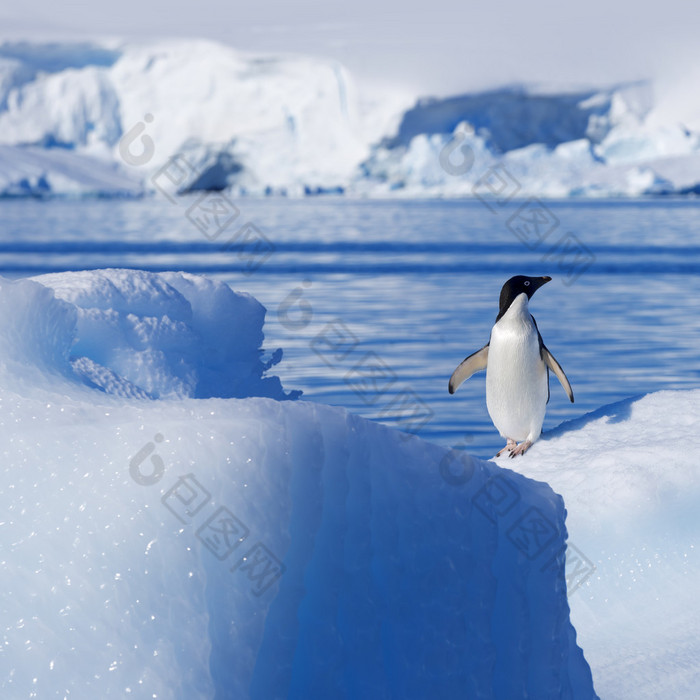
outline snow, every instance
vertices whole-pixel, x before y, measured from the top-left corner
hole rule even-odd
[[[594,91],[553,93],[549,90],[510,88],[442,100],[420,102],[405,114],[396,136],[379,144],[362,167],[363,180],[355,186],[365,194],[400,192],[401,196],[489,196],[495,199],[530,196],[557,198],[571,196],[632,196],[691,192],[698,179],[698,155],[700,151],[700,134],[675,121],[659,124],[649,84],[641,83]],[[488,180],[497,172],[504,189],[494,191]],[[444,166],[444,157],[449,157],[456,170]],[[460,157],[457,146],[466,150]]]
[[[596,565],[596,572],[571,599],[572,617],[580,642],[593,669],[597,692],[604,698],[690,698],[696,695],[700,680],[698,629],[700,622],[696,598],[700,585],[697,503],[700,496],[700,474],[695,457],[700,447],[700,390],[665,391],[621,401],[564,424],[542,437],[515,467],[528,477],[548,482],[563,497],[567,508],[567,527],[572,542]],[[512,461],[498,459],[499,464],[511,466]]]
[[[327,406],[292,400],[260,358],[264,310],[252,297],[205,278],[180,273],[98,270],[47,275],[32,280],[0,281],[0,428],[3,450],[0,502],[4,579],[0,684],[6,697],[196,698],[356,697],[595,698],[591,675],[570,623],[564,567],[565,503],[547,484]],[[534,451],[558,443],[538,442]]]
[[[357,164],[368,155],[369,143],[378,140],[395,115],[409,100],[401,93],[360,96],[349,73],[336,62],[297,56],[269,56],[245,54],[209,41],[182,40],[142,44],[79,47],[6,43],[0,47],[0,143],[18,146],[36,145],[59,146],[115,163],[147,186],[152,176],[175,155],[185,155],[197,172],[192,181],[208,168],[213,152],[226,154],[230,162],[243,165],[224,174],[224,184],[261,192],[268,188],[281,191],[342,186],[348,182]],[[147,157],[134,165],[128,157],[145,153],[141,138],[148,138]]]
[[[63,149],[49,149],[0,145],[0,196],[19,197],[27,196],[42,197],[59,194],[63,196],[82,196],[133,197],[141,196],[144,192],[142,184],[119,168],[117,164]]]
[[[234,292],[225,284],[183,273],[166,273],[154,274],[129,270],[110,270],[42,275],[35,280],[54,291],[56,299],[70,303],[76,314],[73,344],[70,350],[73,363],[80,362],[80,373],[102,387],[97,372],[106,367],[120,378],[126,392],[135,386],[151,398],[186,398],[266,396],[281,399],[286,397],[277,378],[261,375],[282,358],[279,351],[264,363],[260,356],[263,337],[262,326],[266,309],[250,295]]]
[[[18,150],[0,150],[0,195],[137,194],[143,190],[155,193],[154,177],[173,158],[183,158],[188,168],[179,190],[228,188],[232,193],[301,195],[330,192],[356,196],[457,197],[478,195],[490,173],[501,168],[517,186],[517,196],[631,196],[696,192],[700,184],[697,165],[700,152],[699,105],[694,91],[677,85],[665,90],[646,82],[591,88],[515,85],[441,99],[421,98],[401,90],[358,84],[343,66],[334,61],[295,55],[247,54],[213,42],[182,39],[147,43],[57,44],[6,42],[0,46],[0,145]],[[460,145],[467,160],[454,160],[455,147]],[[123,181],[109,181],[117,167]],[[450,153],[457,168],[444,164]]]

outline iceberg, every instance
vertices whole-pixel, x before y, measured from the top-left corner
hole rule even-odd
[[[125,197],[130,198],[143,196],[144,188],[141,182],[124,171],[115,163],[61,148],[53,149],[0,145],[0,197],[30,197],[41,198],[58,195],[68,197]]]
[[[642,82],[602,89],[552,92],[550,88],[535,86],[514,86],[456,97],[421,100],[404,113],[395,135],[378,143],[362,166],[355,188],[365,193],[398,194],[404,197],[429,196],[468,196],[489,197],[497,201],[514,197],[635,196],[654,194],[685,194],[693,191],[699,176],[700,133],[676,123],[659,123],[650,84]]]
[[[152,176],[173,158],[180,156],[192,167],[180,190],[232,187],[258,193],[303,191],[304,187],[322,189],[346,185],[356,165],[368,155],[368,144],[375,141],[407,100],[400,92],[378,98],[372,93],[360,96],[351,75],[337,62],[293,56],[249,55],[209,41],[184,40],[146,44],[70,45],[9,42],[0,45],[0,144],[22,147],[40,147],[50,152],[60,149],[93,156],[116,166],[154,192]],[[205,174],[215,166],[215,176]]]
[[[96,195],[138,196],[142,192],[158,193],[158,176],[174,167],[174,191],[227,190],[239,194],[302,196],[327,193],[374,197],[460,197],[504,194],[492,181],[507,178],[507,192],[519,197],[628,196],[695,193],[699,186],[700,130],[697,109],[643,82],[601,87],[514,85],[441,98],[426,98],[398,89],[359,84],[339,62],[312,57],[251,54],[209,41],[175,40],[154,42],[51,43],[7,42],[0,44],[0,180],[0,196]]]
[[[255,299],[208,279],[180,273],[100,270],[0,281],[0,427],[3,439],[0,534],[3,544],[3,693],[9,697],[309,698],[313,697],[400,698],[596,698],[592,677],[568,615],[565,502],[545,483],[327,406],[298,400],[268,373],[279,353],[262,360],[264,310]],[[557,448],[555,436],[543,447]]]

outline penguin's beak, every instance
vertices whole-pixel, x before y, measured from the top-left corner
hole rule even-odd
[[[530,297],[542,286],[548,282],[552,280],[552,278],[548,276],[542,276],[540,277],[532,278],[532,292],[530,293]]]

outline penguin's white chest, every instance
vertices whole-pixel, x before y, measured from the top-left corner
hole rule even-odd
[[[548,381],[546,367],[540,355],[538,333],[529,312],[526,294],[521,294],[511,305],[507,312],[493,327],[489,345],[486,384],[487,409],[495,426],[503,437],[518,441],[528,440],[533,441],[539,437],[544,419],[548,397]]]

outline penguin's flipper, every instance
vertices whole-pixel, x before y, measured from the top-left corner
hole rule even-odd
[[[542,349],[542,353],[545,363],[554,373],[557,377],[572,403],[574,402],[574,397],[572,389],[567,377],[558,362],[546,347],[543,344]]]
[[[453,394],[462,383],[478,371],[486,369],[487,365],[489,345],[488,344],[478,351],[465,358],[455,370],[450,378],[448,388],[450,394]]]

